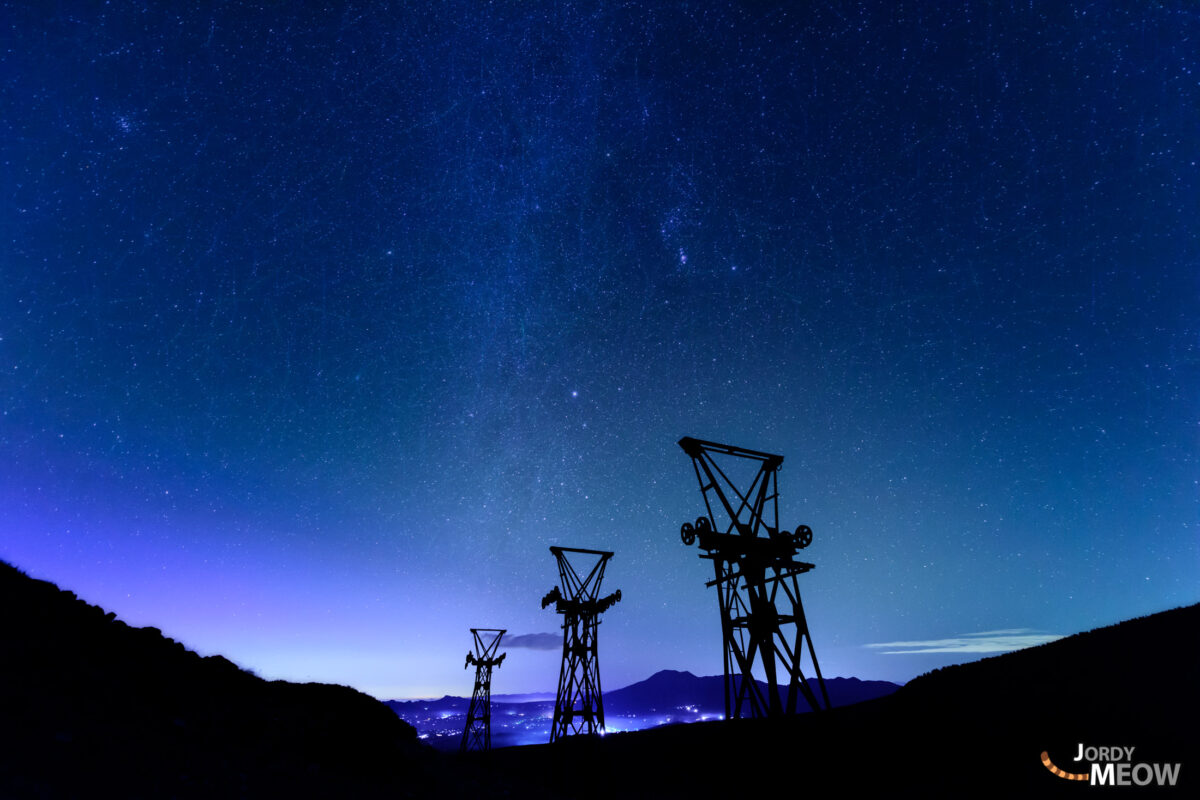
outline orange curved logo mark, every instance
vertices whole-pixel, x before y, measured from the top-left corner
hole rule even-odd
[[[1054,765],[1048,755],[1048,751],[1043,751],[1041,755],[1042,762],[1050,772],[1061,778],[1076,781],[1085,781],[1089,780],[1089,775],[1067,772]]]

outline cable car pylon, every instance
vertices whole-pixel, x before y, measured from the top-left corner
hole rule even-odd
[[[474,688],[460,745],[460,752],[477,751],[487,751],[491,749],[490,730],[490,692],[492,669],[502,664],[507,653],[497,655],[502,637],[506,631],[502,629],[473,629],[471,630],[474,640],[474,652],[468,651],[464,669],[474,664],[476,668]],[[495,635],[486,642],[487,634]]]
[[[713,561],[715,577],[705,585],[717,588],[723,640],[726,718],[774,716],[797,713],[801,696],[814,711],[831,707],[799,594],[798,578],[816,565],[795,559],[798,551],[812,543],[812,529],[802,524],[792,532],[779,529],[777,471],[784,460],[782,456],[685,437],[677,443],[692,460],[706,508],[706,514],[681,526],[681,539],[686,546],[699,542],[700,558]],[[722,462],[728,467],[757,465],[757,471],[748,486],[739,487],[722,468]],[[815,675],[816,690],[801,668],[806,651]],[[753,675],[757,668],[766,679],[765,692]]]
[[[563,642],[562,661],[550,738],[552,743],[570,735],[601,733],[605,731],[603,702],[598,663],[597,632],[601,614],[621,599],[620,590],[601,598],[599,592],[608,560],[613,556],[612,552],[551,546],[550,550],[557,560],[561,583],[544,596],[541,603],[543,609],[553,603],[557,612],[563,615]],[[571,563],[568,554],[585,561],[591,556],[596,559],[588,572],[581,575]]]

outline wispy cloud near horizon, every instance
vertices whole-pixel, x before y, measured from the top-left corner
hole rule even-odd
[[[902,641],[866,644],[865,647],[879,649],[886,655],[903,654],[927,654],[938,653],[977,654],[1009,652],[1043,644],[1063,638],[1062,635],[1045,633],[1026,628],[1016,628],[961,634],[952,638],[915,641]]]
[[[531,633],[529,634],[519,634],[511,636],[506,635],[502,642],[502,649],[509,648],[521,648],[537,650],[554,650],[562,647],[562,635],[551,633]]]

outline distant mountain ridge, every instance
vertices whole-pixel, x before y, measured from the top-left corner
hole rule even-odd
[[[603,699],[607,726],[610,731],[640,730],[665,725],[719,719],[724,716],[724,677],[720,675],[698,677],[687,671],[662,670],[644,680],[619,689],[604,692]],[[538,699],[513,702],[507,698],[525,698],[531,695],[492,695],[492,735],[494,748],[548,742],[550,718],[554,707],[554,694],[545,694]],[[432,700],[389,700],[384,703],[420,731],[423,739],[440,749],[450,751],[457,748],[470,698],[448,695]],[[896,683],[837,677],[824,679],[833,707],[841,707],[888,695],[900,688]],[[800,711],[809,711],[807,703],[800,700]]]
[[[647,679],[623,688],[604,693],[605,713],[621,714],[670,709],[682,706],[691,706],[709,713],[724,714],[725,678],[721,675],[698,677],[687,671],[661,670]],[[888,695],[900,688],[898,684],[885,681],[866,681],[855,678],[832,677],[824,680],[832,707],[839,707]],[[820,697],[815,678],[808,678],[814,690]],[[800,699],[801,712],[808,710],[807,703]],[[766,692],[766,683],[759,681],[760,687]]]
[[[724,712],[724,677],[720,675],[698,677],[689,671],[661,670],[648,678],[622,688],[603,692],[606,713],[620,714],[662,710],[689,705],[715,712]],[[836,677],[824,679],[833,707],[842,706],[888,695],[901,687],[899,683]],[[397,699],[384,701],[391,707],[423,706],[440,710],[452,710],[469,703],[469,696],[445,695],[435,699]],[[492,706],[534,703],[554,703],[554,692],[516,694],[492,694]],[[764,690],[766,683],[759,681]]]

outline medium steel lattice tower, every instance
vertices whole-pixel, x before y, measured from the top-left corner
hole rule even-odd
[[[797,551],[812,543],[812,529],[802,524],[792,533],[779,529],[777,473],[784,457],[686,437],[678,443],[692,460],[708,514],[681,526],[681,536],[685,546],[700,541],[701,557],[713,561],[715,578],[705,585],[717,587],[723,638],[726,718],[773,716],[797,713],[797,702],[801,695],[814,711],[823,708],[813,687],[802,671],[802,660],[807,649],[824,709],[830,705],[801,602],[797,577],[815,568],[813,564],[796,560]],[[757,464],[757,472],[743,492],[721,467],[721,462],[733,472],[736,465],[748,474]],[[757,666],[766,679],[765,692],[753,675]]]
[[[597,648],[597,632],[600,614],[622,599],[620,590],[603,598],[599,597],[599,590],[611,552],[557,547],[549,547],[557,560],[561,582],[542,599],[542,609],[555,602],[557,612],[563,615],[563,654],[550,739],[552,743],[566,736],[581,734],[603,733],[605,727]],[[582,579],[566,555],[573,554],[598,557],[590,570]]]
[[[492,668],[501,666],[506,654],[496,655],[503,635],[506,631],[502,629],[471,629],[474,639],[474,652],[467,651],[465,669],[473,664],[476,668],[474,688],[460,745],[460,753],[473,750],[484,751],[490,750],[490,691]],[[480,634],[496,634],[489,642],[485,642],[485,636]]]

